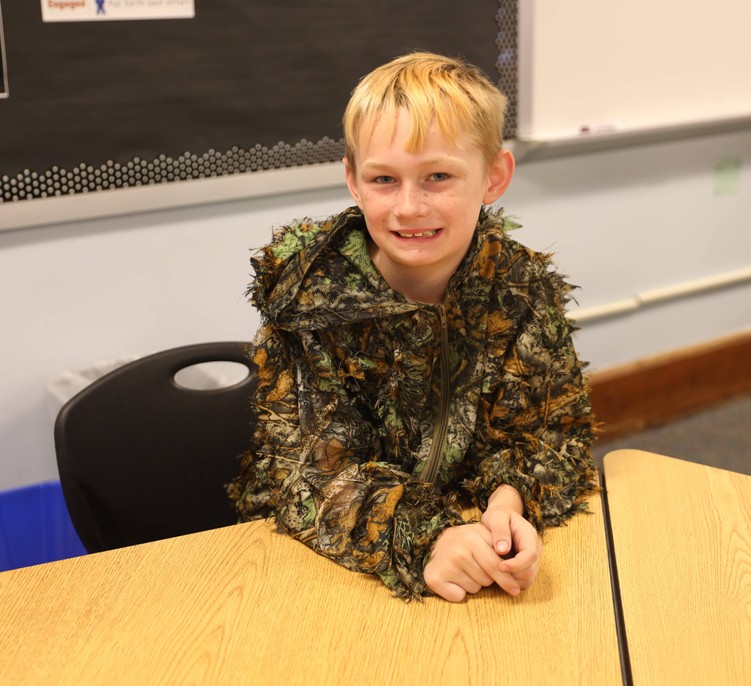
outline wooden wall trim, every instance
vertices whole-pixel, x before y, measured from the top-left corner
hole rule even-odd
[[[664,423],[707,408],[731,397],[751,392],[751,331],[694,347],[679,350],[614,368],[590,373],[587,377],[590,386],[593,409],[599,421],[603,423],[600,442],[605,442],[633,432]]]

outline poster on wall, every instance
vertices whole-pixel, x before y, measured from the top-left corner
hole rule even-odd
[[[169,19],[194,18],[195,14],[194,5],[194,0],[41,0],[42,18],[44,22],[85,21],[130,20]]]
[[[5,45],[3,24],[2,15],[2,7],[0,2],[0,98],[8,98],[8,84],[5,51]]]

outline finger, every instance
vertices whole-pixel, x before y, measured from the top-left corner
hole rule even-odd
[[[466,597],[467,592],[460,586],[452,582],[441,582],[431,589],[435,593],[446,600],[452,602],[462,602]]]
[[[531,585],[540,569],[540,564],[538,562],[520,572],[512,575],[522,589],[526,589]]]
[[[521,572],[535,564],[539,558],[539,554],[537,550],[524,549],[519,551],[512,557],[504,559],[499,566],[499,570],[515,574]]]
[[[530,568],[520,575],[516,575],[514,577],[522,590],[527,589],[533,582],[539,570],[539,565],[535,565]]]
[[[451,581],[468,593],[473,594],[477,593],[483,587],[482,584],[477,581],[469,574],[465,572],[458,572]]]
[[[512,534],[508,517],[501,514],[495,513],[495,514],[482,520],[491,533],[493,545],[493,550],[500,555],[505,555],[511,552],[512,546]]]
[[[517,572],[528,567],[540,558],[542,547],[541,540],[536,530],[525,520],[520,518],[511,522],[512,526],[514,549],[515,554],[505,558],[505,562],[501,564],[501,568],[508,571]]]
[[[496,581],[499,586],[511,596],[518,596],[523,588],[513,576],[503,573],[501,573],[502,578]]]
[[[442,570],[431,567],[426,568],[424,579],[429,588],[434,592],[448,599],[452,599],[456,596],[459,600],[454,587],[460,588],[466,593],[476,594],[482,587],[491,585],[494,581],[486,575],[472,559],[470,563],[465,563],[461,568],[454,565]]]
[[[516,595],[520,592],[521,588],[513,575],[500,569],[499,559],[489,547],[486,551],[480,551],[475,553],[475,558],[482,569],[486,574],[492,578],[495,583],[511,595]]]
[[[494,582],[493,577],[485,571],[481,565],[474,559],[465,564],[463,568],[466,574],[481,587],[491,586]]]
[[[517,570],[513,569],[504,569],[513,576],[522,589],[529,587],[536,576],[540,568],[540,557],[538,556],[533,559],[532,563]],[[502,565],[506,565],[505,561]]]
[[[451,570],[448,575],[449,580],[461,586],[469,593],[476,593],[482,586],[489,586],[493,584],[494,580],[483,568],[476,559],[478,552],[482,552],[484,547],[497,562],[498,557],[493,554],[489,544],[482,544],[475,548],[473,552],[468,551],[464,554],[452,560],[451,565]]]

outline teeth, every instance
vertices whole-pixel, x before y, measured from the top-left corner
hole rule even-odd
[[[437,230],[429,230],[427,231],[419,232],[415,233],[415,232],[408,233],[396,232],[399,236],[404,238],[423,237],[429,237],[435,235],[437,232]]]

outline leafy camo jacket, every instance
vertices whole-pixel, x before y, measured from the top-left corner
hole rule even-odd
[[[368,235],[362,211],[355,207],[319,223],[299,222],[277,230],[272,242],[251,259],[256,276],[247,293],[263,318],[250,352],[258,368],[258,388],[252,402],[257,421],[251,448],[243,457],[240,474],[227,490],[243,521],[273,515],[283,531],[351,570],[377,574],[399,597],[416,597],[427,592],[422,572],[435,539],[448,526],[462,524],[462,507],[470,502],[484,511],[490,494],[501,484],[511,484],[523,496],[525,515],[540,532],[586,507],[585,496],[595,490],[596,474],[589,452],[594,423],[580,365],[571,342],[572,327],[563,313],[570,287],[552,270],[549,257],[525,248],[508,237],[505,230],[516,226],[502,215],[481,214],[472,245],[449,283],[444,302],[438,305],[413,302],[391,289],[375,268],[368,253]]]

